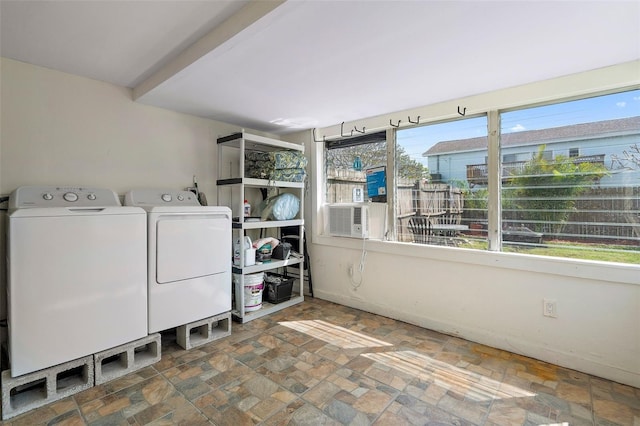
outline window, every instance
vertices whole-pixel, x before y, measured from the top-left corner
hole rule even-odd
[[[468,243],[473,245],[475,239],[486,235],[487,207],[487,190],[481,185],[487,180],[487,120],[485,116],[481,116],[421,126],[397,131],[396,158],[396,232],[398,241],[457,246]],[[486,243],[482,242],[475,248],[486,248]],[[478,230],[468,232],[472,227]]]
[[[640,144],[640,90],[627,92],[501,113],[501,148],[505,150],[524,145],[537,147],[537,152],[517,170],[502,178],[502,250],[536,254],[631,263],[640,263],[640,178],[638,148]]]
[[[361,188],[367,198],[365,170],[387,164],[387,181],[394,218],[390,223],[395,241],[417,244],[441,245],[484,250],[497,250],[527,254],[640,264],[640,89],[554,104],[490,113],[499,116],[500,128],[490,129],[486,115],[410,127],[395,130],[395,142],[385,139],[385,132],[326,143],[327,202],[352,202],[354,186]],[[497,134],[496,145],[489,146],[489,131]],[[394,154],[395,163],[388,164],[387,150]],[[490,189],[497,188],[497,194],[490,194]]]
[[[371,200],[370,193],[367,189],[367,171],[375,168],[386,167],[387,161],[387,154],[386,131],[363,136],[327,142],[325,149],[326,203],[347,203]],[[384,201],[386,197],[376,196],[376,201]]]
[[[541,158],[547,161],[552,161],[553,159],[553,151],[551,150],[543,150],[539,151]],[[538,154],[538,152],[534,152],[531,157],[533,159],[534,157],[535,159]]]

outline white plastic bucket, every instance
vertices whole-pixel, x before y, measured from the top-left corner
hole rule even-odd
[[[264,273],[258,273],[256,274],[249,274],[244,276],[244,289],[241,290],[244,292],[244,312],[250,312],[258,310],[262,307],[262,298],[264,287]],[[239,276],[234,276],[236,279],[236,284],[239,284]],[[239,291],[239,285],[236,285],[236,291]]]

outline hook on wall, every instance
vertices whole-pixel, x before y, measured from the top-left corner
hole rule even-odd
[[[465,116],[466,112],[466,107],[464,107],[461,113],[460,106],[458,106],[458,114],[462,116]]]
[[[409,115],[408,117],[408,121],[413,124],[419,124],[420,120],[420,116],[417,116],[417,117],[416,121],[412,121]]]
[[[322,140],[317,140],[316,137],[316,128],[313,128],[313,136],[314,142],[318,143],[321,142],[326,142],[326,136],[323,135],[323,136]]]
[[[356,126],[354,124],[354,131],[358,132],[359,133],[364,134],[366,130],[366,127],[363,126],[362,131],[358,130]]]
[[[389,123],[392,127],[396,127],[396,128],[400,126],[401,120],[398,120],[398,124],[396,125],[393,124],[391,119],[390,118]]]
[[[341,125],[341,137],[349,137],[353,136],[353,131],[352,129],[350,134],[344,134],[343,131],[344,123],[346,122],[342,122]]]

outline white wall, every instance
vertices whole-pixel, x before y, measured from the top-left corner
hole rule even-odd
[[[1,134],[0,193],[5,194],[22,185],[56,184],[93,186],[110,188],[121,194],[135,187],[161,187],[181,189],[191,185],[195,174],[210,202],[215,200],[215,185],[217,161],[216,137],[240,130],[235,126],[178,113],[133,102],[130,89],[2,58],[0,65],[1,83]]]
[[[322,143],[315,143],[310,131],[294,136],[305,141],[312,155],[312,190],[315,194],[306,222],[307,233],[311,238],[310,253],[313,273],[314,292],[317,297],[390,317],[631,385],[640,388],[640,265],[626,265],[439,247],[419,246],[407,243],[372,241],[366,243],[367,254],[363,277],[357,273],[363,242],[346,238],[330,238],[322,235],[323,222],[322,207],[324,187],[321,177],[322,165]],[[421,115],[422,122],[457,117],[457,105],[466,106],[468,114],[587,94],[640,84],[640,61],[608,68],[411,110],[345,123],[346,128],[366,126],[371,131],[382,129],[390,121]],[[558,318],[543,317],[543,298],[557,300]],[[339,135],[339,126],[318,130],[315,139]],[[348,273],[350,265],[355,265],[356,274],[353,280]],[[353,282],[361,279],[363,283],[355,290]]]

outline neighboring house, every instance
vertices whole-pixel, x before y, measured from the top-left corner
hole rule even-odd
[[[625,155],[630,152],[632,146],[640,146],[640,117],[626,118],[537,130],[525,131],[501,134],[501,145],[502,175],[505,179],[511,174],[521,169],[544,144],[544,158],[551,160],[560,155],[573,158],[577,161],[587,161],[605,165],[611,175],[601,180],[601,185],[614,186],[640,185],[640,170],[629,161],[624,161]],[[472,185],[487,185],[487,137],[444,141],[438,142],[422,155],[428,158],[428,165],[433,181],[447,183],[466,180]]]

